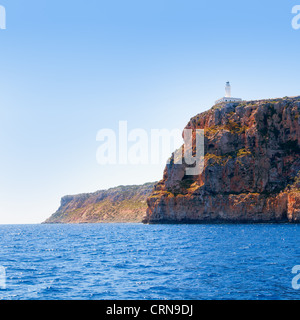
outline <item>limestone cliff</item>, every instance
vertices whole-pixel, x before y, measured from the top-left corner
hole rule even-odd
[[[205,159],[203,172],[197,176],[189,176],[185,174],[186,164],[174,164],[174,154],[172,155],[170,163],[166,166],[162,180],[156,184],[153,192],[147,201],[148,205],[147,213],[144,223],[193,222],[201,223],[210,222],[300,222],[300,216],[300,97],[286,98],[281,99],[252,101],[236,103],[219,104],[207,111],[192,118],[187,125],[186,129],[205,129]]]
[[[154,185],[154,183],[147,183],[140,186],[121,186],[106,190],[98,191],[94,193],[82,194],[71,196],[66,196],[61,199],[61,207],[44,223],[89,223],[112,222],[141,222],[145,215],[147,206],[146,201],[147,197],[150,195]]]

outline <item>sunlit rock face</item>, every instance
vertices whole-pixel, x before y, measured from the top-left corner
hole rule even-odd
[[[205,129],[205,159],[203,172],[197,176],[187,176],[185,172],[186,164],[174,164],[174,153],[164,171],[163,179],[155,185],[153,192],[147,201],[148,207],[144,223],[231,222],[300,222],[300,217],[300,97],[243,102],[237,103],[223,103],[216,105],[211,109],[192,118],[187,125],[185,129]]]
[[[103,222],[107,223],[112,222],[141,222],[146,213],[147,206],[146,201],[147,197],[150,195],[154,185],[154,183],[147,183],[143,185],[129,186],[121,186],[105,190],[98,191],[94,193],[81,194],[77,195],[66,196],[61,199],[61,204],[59,208],[45,223],[99,223]]]

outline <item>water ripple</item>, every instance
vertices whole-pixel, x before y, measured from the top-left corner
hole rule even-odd
[[[300,299],[300,291],[293,290],[291,283],[292,277],[291,270],[294,265],[300,265],[300,251],[298,243],[300,232],[300,225],[157,225],[125,224],[87,224],[83,225],[34,225],[0,226],[0,264],[6,268],[7,278],[7,290],[0,290],[0,299],[170,299]]]

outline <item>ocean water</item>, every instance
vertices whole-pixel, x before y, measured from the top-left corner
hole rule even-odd
[[[276,224],[240,225],[153,225],[131,224],[85,224],[81,225],[14,225],[0,226],[0,266],[4,266],[6,271],[6,289],[0,289],[0,299],[112,299],[116,300],[121,299],[300,299],[300,291],[292,288],[292,268],[296,265],[300,265],[300,225]]]

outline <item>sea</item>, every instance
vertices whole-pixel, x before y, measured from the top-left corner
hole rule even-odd
[[[300,225],[288,224],[242,224],[196,225],[190,224],[174,225],[112,224],[42,225],[0,225],[0,300],[155,300],[280,300],[289,299],[298,300],[300,296],[300,281],[297,277],[300,271]]]

